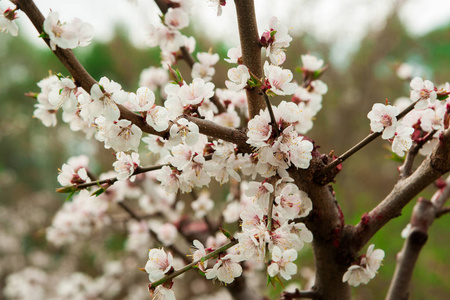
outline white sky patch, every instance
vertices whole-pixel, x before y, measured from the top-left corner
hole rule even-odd
[[[333,60],[338,60],[357,49],[359,43],[369,29],[381,29],[387,17],[394,5],[392,0],[289,0],[277,1],[275,6],[273,0],[255,0],[257,18],[260,34],[267,28],[267,23],[272,16],[276,16],[295,33],[303,33],[308,32],[320,41],[333,44]],[[146,29],[149,24],[158,24],[160,11],[152,0],[138,0],[134,1],[118,0],[34,0],[45,17],[51,9],[59,12],[62,20],[70,21],[74,16],[92,24],[95,29],[95,40],[106,41],[112,37],[116,23],[127,27],[131,40],[136,46],[141,47],[145,46]],[[217,17],[214,9],[208,5],[208,0],[193,0],[195,6],[192,11],[191,23],[196,31],[206,36],[211,42],[224,41],[230,47],[238,45],[239,39],[234,1],[227,1],[221,17]],[[417,36],[425,34],[432,30],[449,22],[450,18],[450,5],[449,0],[406,0],[400,9],[398,14],[410,33]],[[20,33],[27,36],[39,45],[45,46],[37,37],[36,31],[22,12],[19,19]],[[2,1],[2,8],[10,3]]]

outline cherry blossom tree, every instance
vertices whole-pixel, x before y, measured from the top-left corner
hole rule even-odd
[[[263,299],[264,295],[254,288],[245,274],[265,274],[268,284],[282,285],[298,272],[298,253],[308,244],[312,245],[315,261],[314,285],[308,290],[283,291],[281,299],[351,299],[351,288],[370,282],[376,275],[386,253],[369,242],[374,234],[394,218],[425,188],[436,181],[438,190],[431,200],[419,198],[408,226],[402,234],[406,238],[386,299],[406,299],[413,269],[430,227],[434,220],[450,211],[444,204],[450,196],[450,179],[441,179],[450,169],[450,84],[438,85],[419,77],[411,78],[409,99],[392,103],[376,103],[368,114],[370,134],[340,156],[319,152],[320,142],[307,137],[329,88],[320,79],[328,67],[323,60],[309,54],[301,55],[302,66],[299,73],[283,68],[291,41],[288,20],[271,19],[258,30],[253,0],[234,0],[241,43],[228,51],[228,79],[221,89],[212,81],[219,54],[199,51],[194,59],[195,39],[181,33],[188,26],[192,0],[155,0],[160,10],[161,24],[149,28],[148,45],[161,49],[161,65],[144,70],[137,91],[124,91],[121,85],[105,77],[94,79],[77,60],[71,49],[88,46],[94,37],[93,27],[77,17],[70,21],[60,20],[58,12],[50,11],[45,17],[32,0],[14,0],[0,17],[0,29],[14,36],[19,34],[15,19],[19,13],[29,18],[45,42],[71,75],[52,75],[37,82],[40,92],[27,94],[36,100],[34,115],[46,127],[57,125],[57,113],[75,131],[80,131],[102,143],[115,154],[116,160],[111,167],[113,171],[97,175],[93,173],[85,156],[73,157],[63,164],[57,179],[61,186],[56,192],[69,193],[69,199],[57,213],[46,232],[47,240],[57,246],[72,244],[111,223],[110,207],[120,207],[129,217],[127,250],[148,254],[148,262],[141,268],[149,277],[148,289],[152,299],[176,299],[175,287],[181,274],[198,272],[208,280],[223,283],[234,299]],[[368,207],[357,225],[347,224],[332,185],[338,173],[345,170],[345,161],[379,137],[385,139],[402,163],[398,168],[399,178],[391,192],[374,207]],[[102,282],[94,289],[82,275],[76,273],[59,287],[58,296],[67,299],[78,296],[88,298],[100,290],[110,288],[120,270],[114,265],[110,265]],[[43,289],[31,287],[46,279],[41,270],[30,268],[9,277],[6,290],[7,297],[19,297],[31,293],[40,299]],[[229,188],[229,195],[225,204],[219,202],[210,189],[214,181]],[[140,157],[150,152],[158,157],[151,166],[142,166]],[[184,62],[190,67],[192,80],[187,81],[177,66]],[[218,14],[229,8],[225,0],[211,1]],[[192,196],[191,215],[186,217],[183,193]],[[185,218],[198,225],[187,231],[181,224]],[[180,237],[190,244],[190,249],[182,248],[177,241]],[[142,218],[143,212],[151,215],[150,222]],[[211,217],[214,210],[221,210],[219,217]],[[421,163],[414,167],[420,153]],[[134,200],[136,205],[130,206],[128,200]]]

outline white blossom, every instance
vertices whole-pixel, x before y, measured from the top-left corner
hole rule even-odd
[[[318,59],[318,58],[312,55],[308,54],[304,55],[302,55],[301,58],[303,66],[304,69],[311,72],[314,72],[318,70],[323,67],[324,62],[322,59]]]
[[[78,46],[87,46],[90,42],[93,36],[93,29],[92,25],[83,22],[77,18],[75,18],[69,23],[59,21],[59,12],[50,11],[47,17],[44,21],[43,27],[44,31],[49,35],[51,48],[54,52],[56,50],[56,46],[63,49],[72,49]]]
[[[284,95],[293,95],[297,87],[296,83],[291,83],[292,79],[293,79],[293,75],[291,71],[287,69],[283,69],[275,65],[271,65],[266,61],[264,65],[264,70],[265,76],[270,84],[270,91],[277,95],[283,96]]]
[[[162,249],[150,249],[149,254],[149,259],[145,266],[145,271],[148,273],[150,282],[154,282],[158,280],[163,278],[168,271],[173,267],[173,257],[171,253],[167,253]]]
[[[397,121],[396,117],[400,112],[398,108],[394,106],[381,104],[382,103],[377,103],[373,105],[372,110],[368,113],[368,117],[371,121],[370,125],[373,132],[379,132],[383,131],[382,138],[385,139],[389,139],[393,137],[395,133],[396,129]]]
[[[228,89],[235,91],[239,91],[247,86],[247,82],[250,78],[250,76],[249,71],[247,67],[243,65],[239,65],[238,67],[229,69],[228,72],[228,77],[230,80],[225,81],[225,83]]]
[[[392,151],[394,151],[397,155],[402,156],[409,150],[412,145],[412,141],[411,136],[414,131],[414,129],[410,127],[402,127],[402,128],[398,130],[395,134],[392,144]]]
[[[242,268],[239,263],[244,258],[238,255],[227,254],[225,257],[219,258],[215,265],[210,269],[206,270],[205,274],[207,279],[212,279],[216,278],[224,283],[229,284],[233,282],[235,278],[241,276],[242,272]]]
[[[421,77],[416,77],[410,82],[410,86],[412,89],[410,95],[410,99],[414,102],[418,101],[414,108],[418,109],[423,109],[427,107],[429,103],[433,103],[437,98],[437,94],[434,89],[434,85],[431,81],[427,80],[424,81]]]
[[[139,158],[139,154],[135,152],[133,152],[129,155],[123,152],[119,152],[117,153],[116,154],[116,160],[113,164],[113,166],[115,170],[118,174],[117,179],[120,180],[125,180],[131,176],[139,166],[140,162]],[[134,181],[135,177],[136,176],[130,177],[130,181]]]
[[[272,262],[267,269],[267,273],[272,277],[276,276],[279,272],[284,279],[289,280],[297,273],[297,266],[293,263],[297,258],[297,253],[294,249],[290,249],[283,251],[278,247],[274,247],[272,251]]]
[[[9,33],[13,36],[17,36],[19,28],[18,27],[14,20],[17,18],[15,10],[10,10],[12,9],[8,8],[0,15],[0,32],[4,32]]]

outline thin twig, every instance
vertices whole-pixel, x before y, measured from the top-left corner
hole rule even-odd
[[[271,120],[271,124],[274,131],[276,137],[278,137],[280,134],[277,122],[276,121],[273,110],[272,105],[269,98],[266,93],[262,92]]]
[[[151,287],[154,288],[161,284],[165,283],[165,282],[174,278],[182,274],[191,269],[195,266],[200,262],[205,261],[216,256],[237,244],[238,242],[239,241],[233,238],[229,243],[219,248],[205,256],[197,260],[196,260],[182,268],[163,278],[151,284]]]
[[[450,213],[450,206],[445,206],[447,207],[444,207],[437,212],[436,214],[436,218],[439,218],[444,215]]]
[[[101,186],[105,184],[110,185],[111,185],[117,181],[118,181],[117,177],[107,178],[109,179],[100,180],[96,180],[96,181],[73,185],[66,186],[56,189],[57,192],[67,193],[68,192],[84,189],[88,187],[95,186]],[[132,175],[130,176],[132,176],[160,169],[165,166],[170,166],[170,164],[161,164],[163,165],[159,165],[148,167],[140,167],[136,168]]]
[[[382,134],[382,132],[373,132],[361,141],[347,151],[329,164],[327,165],[320,171],[319,176],[323,176],[343,162],[357,152],[363,148]],[[400,120],[402,118],[413,109],[416,103],[413,103],[405,109],[397,116],[397,120]]]
[[[400,179],[403,179],[411,175],[411,173],[414,161],[419,151],[428,141],[432,139],[437,130],[432,130],[434,131],[429,132],[421,139],[417,142],[414,143],[407,153],[403,164],[400,168],[399,166],[400,175]]]
[[[272,193],[271,197],[270,197],[268,209],[267,220],[267,230],[271,231],[272,229],[272,220],[273,220],[272,216],[274,203],[275,197],[275,193]]]

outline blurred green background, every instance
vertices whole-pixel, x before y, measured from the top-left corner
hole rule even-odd
[[[72,155],[85,154],[90,156],[95,170],[101,172],[112,168],[113,155],[97,141],[86,141],[83,134],[72,133],[66,124],[60,122],[56,128],[45,128],[39,120],[32,118],[34,101],[24,96],[28,91],[39,92],[36,82],[49,75],[49,71],[69,75],[48,49],[37,48],[23,39],[2,35],[0,45],[0,244],[0,291],[7,275],[35,262],[36,253],[46,253],[54,261],[63,260],[73,249],[56,249],[46,243],[43,231],[50,224],[54,214],[64,201],[64,196],[56,194],[58,168]],[[441,28],[419,38],[409,36],[394,13],[381,31],[369,32],[354,55],[348,58],[348,66],[344,68],[332,65],[322,79],[329,86],[329,92],[324,97],[323,106],[309,135],[325,154],[333,151],[339,155],[366,136],[370,131],[367,114],[375,102],[393,101],[399,97],[409,95],[409,83],[399,80],[394,71],[400,62],[408,62],[420,69],[423,76],[437,84],[445,83],[450,77],[450,27]],[[389,143],[377,140],[346,162],[334,185],[338,200],[349,224],[356,224],[363,213],[374,207],[389,191],[396,182],[398,163],[390,159]],[[136,49],[128,41],[125,34],[118,27],[115,37],[108,43],[95,43],[84,49],[76,49],[75,53],[95,79],[105,76],[120,83],[126,91],[135,91],[141,70],[150,66],[159,66],[159,51],[155,49]],[[450,266],[447,256],[450,251],[450,218],[446,216],[436,221],[430,229],[429,239],[420,256],[413,278],[410,299],[450,299]],[[408,222],[415,200],[404,209],[402,216],[393,220],[370,241],[386,252],[386,257],[377,277],[367,285],[352,289],[356,299],[383,299],[395,266],[395,256],[404,243],[399,234]],[[310,52],[329,62],[330,45],[319,43],[312,36],[295,37],[287,53],[288,60],[283,67],[292,69],[301,64],[300,55]],[[98,254],[93,245],[87,245],[76,264],[79,269],[94,276],[98,270],[95,265]],[[118,259],[123,248],[123,233],[116,232],[106,237],[98,237],[94,239],[106,247],[107,254]],[[208,41],[199,39],[197,43],[196,51],[207,51],[210,47],[224,59],[228,50],[222,45],[210,45]],[[227,69],[231,66],[221,60],[213,80],[218,87],[223,87]],[[299,258],[299,265],[313,267],[311,250],[303,250]],[[431,186],[420,195],[430,198],[434,191]],[[189,74],[184,63],[179,62],[183,74]],[[279,288],[270,292],[271,297],[279,297]],[[301,73],[293,76],[301,81]],[[299,275],[301,284],[306,283]]]

